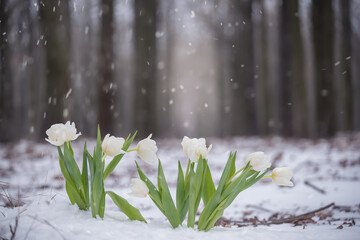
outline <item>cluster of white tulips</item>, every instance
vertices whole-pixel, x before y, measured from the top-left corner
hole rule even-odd
[[[136,148],[129,149],[135,137],[136,133],[127,137],[127,139],[114,137],[107,134],[101,142],[100,131],[98,127],[97,143],[92,156],[87,150],[85,141],[83,156],[82,173],[76,163],[71,145],[71,141],[75,140],[82,133],[77,133],[74,123],[67,122],[66,124],[55,124],[45,132],[48,136],[47,141],[58,147],[60,167],[65,179],[67,193],[72,204],[76,203],[81,210],[91,209],[93,217],[99,216],[103,218],[104,214],[106,193],[113,201],[130,219],[146,222],[139,210],[129,204],[126,200],[115,193],[104,189],[104,181],[115,168],[125,154],[136,150],[138,156],[147,163],[152,164],[158,162],[158,168],[157,187],[149,180],[136,162],[137,169],[140,179],[131,179],[130,187],[131,191],[130,195],[141,197],[149,196],[162,213],[166,216],[173,228],[181,226],[187,215],[187,226],[194,228],[196,215],[201,199],[204,205],[198,220],[198,230],[209,231],[218,219],[222,216],[225,209],[232,203],[239,193],[248,188],[263,178],[272,178],[273,182],[281,186],[293,186],[291,169],[287,167],[274,168],[271,175],[265,175],[270,170],[271,164],[268,157],[262,152],[251,153],[246,157],[242,168],[235,170],[236,152],[230,154],[217,187],[215,186],[206,157],[212,148],[212,144],[207,148],[205,138],[191,139],[185,136],[181,142],[184,152],[188,159],[186,170],[184,172],[179,160],[176,193],[176,201],[173,200],[165,177],[160,159],[158,159],[156,142],[149,137],[138,142]],[[105,156],[114,157],[105,168]],[[89,184],[88,173],[90,177],[90,187]]]
[[[88,152],[85,141],[83,153],[82,170],[81,172],[75,160],[71,142],[76,139],[82,134],[77,132],[74,123],[67,122],[64,124],[53,124],[46,132],[48,138],[45,140],[58,147],[59,161],[60,167],[65,180],[66,191],[72,204],[76,204],[82,210],[87,210],[91,209],[92,214],[95,219],[97,215],[103,219],[105,208],[105,196],[109,195],[115,204],[132,220],[146,221],[141,214],[139,210],[131,205],[123,198],[111,191],[105,191],[104,185],[104,181],[115,168],[126,153],[136,151],[139,157],[146,162],[151,163],[157,160],[156,153],[157,149],[155,141],[151,139],[151,136],[145,139],[140,141],[135,149],[129,149],[137,133],[127,136],[127,139],[114,137],[109,134],[101,141],[100,129],[98,127],[97,142],[92,155]],[[113,157],[107,166],[105,166],[105,156]],[[60,147],[63,146],[63,151]]]

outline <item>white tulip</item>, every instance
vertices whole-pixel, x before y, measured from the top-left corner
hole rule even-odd
[[[245,164],[247,164],[250,160],[250,165],[252,166],[253,170],[258,171],[263,171],[270,167],[271,165],[271,164],[267,155],[264,154],[264,152],[256,152],[249,154],[245,159]]]
[[[46,132],[48,138],[44,139],[47,141],[51,144],[56,146],[60,146],[63,145],[66,140],[66,136],[65,125],[61,123],[57,124],[53,124]]]
[[[47,136],[48,134],[48,139],[44,139],[53,145],[57,146],[61,146],[62,145],[66,142],[75,140],[82,134],[80,133],[76,133],[77,131],[75,125],[75,123],[71,123],[71,125],[69,121],[65,123],[67,124],[58,123],[60,124],[53,124],[46,132]]]
[[[102,143],[102,151],[109,156],[111,156],[112,157],[122,153],[126,153],[122,149],[125,142],[125,139],[123,138],[119,138],[112,136],[109,135],[111,134],[107,134],[104,139]]]
[[[66,141],[72,141],[77,139],[81,134],[81,132],[77,133],[79,134],[75,133],[78,131],[77,130],[75,126],[75,124],[73,121],[70,125],[70,121],[67,121],[65,125]]]
[[[147,186],[143,181],[139,179],[133,178],[132,180],[131,178],[130,188],[132,192],[128,194],[137,197],[143,197],[143,198],[147,196],[149,192],[149,190]]]
[[[290,181],[293,175],[292,170],[288,167],[281,167],[273,169],[271,177],[272,177],[273,182],[281,186],[287,186],[291,187],[294,186],[293,182]]]
[[[195,138],[191,139],[186,136],[185,135],[181,143],[183,150],[185,154],[191,161],[192,162],[198,162],[198,161],[200,157],[205,158],[212,148],[211,144],[207,149],[206,144],[206,140],[203,138],[198,138],[200,139]]]
[[[151,133],[147,138],[142,140],[138,142],[136,149],[138,156],[144,161],[150,164],[153,164],[157,162],[158,160],[156,153],[158,149],[155,141],[151,139],[152,135]]]

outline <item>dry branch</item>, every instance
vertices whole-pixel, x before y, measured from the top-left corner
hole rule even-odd
[[[292,223],[294,223],[298,221],[308,220],[315,216],[317,213],[329,208],[335,205],[335,203],[332,203],[325,206],[309,212],[296,216],[280,219],[275,219],[267,222],[268,225],[273,224]]]
[[[304,184],[310,187],[316,191],[322,194],[326,194],[325,190],[322,189],[316,186],[307,180],[303,183],[306,183]]]

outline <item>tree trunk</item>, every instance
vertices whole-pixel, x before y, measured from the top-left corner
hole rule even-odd
[[[360,131],[360,67],[359,69],[360,63],[360,25],[359,27],[360,17],[359,13],[360,11],[360,2],[356,0],[352,0],[350,10],[351,8],[351,25],[352,29],[351,34],[351,50],[352,54],[351,59],[351,65],[352,73],[351,71],[352,82],[353,104],[353,131]]]
[[[114,57],[113,38],[114,32],[114,0],[102,0],[101,3],[102,20],[101,21],[101,33],[100,46],[101,50],[99,62],[100,67],[99,72],[99,105],[98,116],[99,122],[103,135],[113,132],[114,122],[113,110],[115,109],[115,101],[114,103],[115,96],[115,92],[113,87],[114,81],[114,70],[115,66]]]
[[[251,8],[252,1],[235,1],[234,8],[235,32],[231,43],[233,59],[231,66],[232,76],[232,108],[233,124],[232,122],[233,135],[250,135],[255,133],[255,124],[254,120],[255,116],[254,89],[253,76],[254,78],[253,57],[252,21],[251,19],[252,7]]]
[[[293,5],[296,4],[295,0],[283,0],[281,8],[280,35],[280,43],[281,47],[280,50],[280,86],[280,96],[281,114],[280,118],[281,124],[281,135],[288,137],[292,135],[292,124],[293,120],[292,117],[293,105],[292,87],[294,84],[293,77],[294,77],[292,69],[292,58],[294,54],[292,36],[293,36],[292,25],[295,12]]]
[[[138,137],[144,137],[151,133],[157,133],[156,124],[156,106],[155,102],[156,96],[156,69],[157,65],[156,56],[156,39],[155,35],[156,31],[156,22],[157,0],[134,0],[134,8],[135,24],[134,28],[135,62],[136,69],[134,74],[135,86],[134,92],[135,102],[134,120],[135,128],[139,132]]]
[[[255,72],[254,70],[255,91],[256,115],[257,133],[262,135],[269,133],[268,120],[269,120],[268,105],[268,93],[266,85],[267,85],[268,77],[266,65],[266,58],[267,54],[266,49],[265,33],[264,28],[265,28],[266,20],[263,13],[264,11],[264,6],[263,1],[255,0],[252,4],[252,19],[254,28],[253,33],[254,45],[253,45]]]
[[[335,29],[333,50],[334,48],[334,85],[335,89],[334,93],[336,120],[336,129],[339,131],[348,131],[352,129],[352,101],[351,76],[351,65],[348,57],[351,56],[350,19],[350,1],[346,0],[345,1],[333,0],[334,12],[334,23]]]
[[[317,104],[318,114],[317,119],[319,137],[325,137],[332,136],[335,132],[334,98],[333,75],[333,67],[334,63],[333,58],[333,28],[334,24],[333,19],[332,1],[313,1],[312,17],[313,27],[313,36],[315,51],[315,64]]]
[[[0,1],[0,64],[0,127],[0,141],[7,141],[12,140],[15,134],[13,132],[14,128],[11,127],[12,125],[13,112],[11,99],[12,95],[12,88],[10,60],[10,51],[8,39],[9,29],[9,8],[8,1]]]
[[[312,40],[312,36],[313,32],[312,30],[311,15],[311,4],[310,0],[304,0],[299,2],[300,26],[301,34],[301,39],[303,51],[304,59],[304,73],[305,89],[306,95],[304,99],[306,106],[306,111],[302,114],[306,116],[307,127],[305,135],[311,138],[315,138],[317,135],[317,108],[316,89],[315,85],[316,81],[315,74],[315,67],[314,44]]]
[[[70,81],[69,62],[69,45],[70,41],[69,30],[69,8],[68,1],[61,0],[57,1],[47,1],[40,5],[40,20],[44,37],[44,42],[46,54],[46,99],[42,100],[48,103],[45,109],[43,126],[41,131],[45,134],[45,130],[51,126],[52,124],[65,121],[69,115],[69,106],[66,94],[70,89],[71,85]]]
[[[281,132],[282,135],[288,137],[292,136],[305,137],[307,136],[306,129],[307,116],[303,113],[306,112],[306,102],[303,100],[306,99],[305,85],[302,60],[303,60],[302,48],[301,43],[300,24],[298,10],[298,0],[282,0],[281,29],[281,68],[281,83],[279,86],[281,94],[281,121],[282,125]]]

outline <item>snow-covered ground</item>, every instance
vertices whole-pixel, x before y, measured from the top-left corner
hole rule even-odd
[[[238,151],[237,166],[242,167],[244,156],[255,151],[263,151],[270,156],[274,167],[287,166],[293,168],[295,188],[279,187],[266,178],[249,189],[241,193],[231,206],[224,212],[224,220],[228,224],[221,224],[208,232],[202,232],[184,227],[173,229],[149,198],[137,198],[126,195],[130,191],[128,187],[131,178],[137,177],[134,160],[138,160],[143,170],[150,178],[156,180],[157,166],[150,166],[138,159],[134,153],[128,153],[105,183],[106,190],[112,190],[124,197],[132,204],[140,209],[148,224],[129,220],[107,197],[105,219],[93,219],[90,212],[79,211],[76,206],[71,206],[64,189],[64,182],[58,164],[56,148],[48,144],[37,144],[25,141],[0,146],[0,205],[0,239],[10,239],[11,235],[10,226],[15,226],[18,219],[15,239],[190,239],[275,239],[360,239],[360,135],[346,135],[327,140],[299,140],[276,138],[254,138],[207,139],[207,142],[213,144],[213,149],[208,156],[209,162],[214,178],[218,180],[228,156],[229,151]],[[182,151],[179,139],[158,140],[159,155],[172,193],[175,193],[175,188],[178,159],[185,165],[186,159]],[[267,220],[305,213],[334,202],[336,205],[316,214],[311,220],[297,222],[299,226],[289,223],[274,225],[261,225],[263,219]],[[80,161],[84,139],[81,138],[73,143],[75,153]],[[14,204],[19,199],[24,205],[13,208],[9,207],[8,196]],[[90,141],[89,150],[94,145],[94,141]]]

